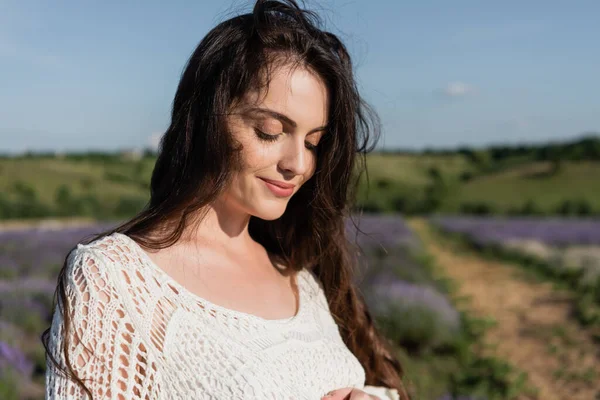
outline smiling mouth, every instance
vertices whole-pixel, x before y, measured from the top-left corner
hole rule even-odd
[[[294,191],[295,185],[285,183],[277,181],[270,180],[265,178],[258,178],[264,182],[266,187],[277,197],[288,197],[292,195]]]

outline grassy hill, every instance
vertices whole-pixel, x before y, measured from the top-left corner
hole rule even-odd
[[[479,177],[461,185],[451,192],[444,201],[440,210],[452,212],[460,209],[460,205],[469,202],[490,204],[493,209],[504,212],[521,207],[524,203],[531,202],[542,212],[549,213],[561,206],[566,200],[578,201],[585,200],[593,210],[600,210],[600,162],[583,161],[585,162],[565,162],[556,173],[551,173],[552,167],[549,162],[533,162],[492,174]]]
[[[46,215],[58,216],[71,214],[98,217],[124,216],[141,207],[149,198],[149,181],[154,162],[154,158],[145,158],[138,161],[116,158],[107,160],[87,160],[30,157],[26,158],[6,158],[0,160],[0,217],[5,219],[15,217],[38,217]]]
[[[368,179],[364,174],[358,192],[359,203],[366,207],[366,211],[382,211],[386,212],[403,211],[398,209],[401,202],[419,203],[424,201],[425,191],[432,183],[432,173],[438,172],[444,181],[454,184],[459,181],[460,175],[466,172],[472,172],[473,168],[465,157],[456,154],[448,155],[388,154],[374,153],[367,156]]]
[[[587,137],[577,142],[539,146],[498,147],[417,153],[374,153],[367,156],[368,178],[364,174],[358,193],[358,203],[366,212],[401,212],[407,214],[449,213],[548,214],[581,215],[600,214],[600,139]],[[72,215],[102,218],[126,217],[141,209],[148,199],[149,181],[156,157],[148,155],[136,160],[116,154],[96,155],[69,155],[65,157],[33,156],[14,158],[0,158],[0,219],[31,218]]]

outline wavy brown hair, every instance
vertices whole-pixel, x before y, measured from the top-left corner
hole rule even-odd
[[[295,1],[258,0],[251,13],[236,16],[219,24],[204,37],[189,59],[178,86],[173,103],[171,123],[161,140],[159,154],[152,174],[149,203],[135,217],[113,229],[88,239],[88,243],[114,232],[122,232],[146,248],[157,249],[169,247],[178,241],[184,230],[226,189],[240,153],[226,127],[226,118],[233,104],[251,90],[267,87],[272,69],[283,64],[291,64],[311,70],[325,82],[329,92],[328,129],[318,145],[316,172],[291,199],[283,215],[276,220],[268,221],[252,217],[249,226],[250,235],[268,251],[294,269],[311,268],[322,283],[332,315],[338,324],[343,340],[365,369],[367,384],[398,389],[403,400],[408,398],[402,382],[403,371],[390,343],[377,329],[361,295],[353,281],[357,258],[346,235],[345,220],[350,217],[359,177],[365,169],[365,154],[373,149],[381,131],[377,114],[359,96],[349,52],[335,35],[320,28],[321,22],[316,13],[302,9]],[[66,284],[67,257],[59,276],[53,305],[61,310],[65,332],[69,332],[70,320]],[[42,334],[42,341],[54,366],[80,384],[92,398],[91,393],[76,375],[66,350],[69,343],[62,343],[66,367],[59,366],[49,350],[49,328]]]

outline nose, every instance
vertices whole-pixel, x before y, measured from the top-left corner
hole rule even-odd
[[[304,138],[290,136],[283,149],[283,153],[278,166],[283,170],[294,175],[305,175],[311,167],[313,160],[312,161],[313,156],[310,150],[305,147]]]

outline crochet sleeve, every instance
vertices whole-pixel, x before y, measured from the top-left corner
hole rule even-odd
[[[66,293],[69,300],[68,311],[71,317],[71,325],[68,332],[64,331],[63,320],[58,305],[54,313],[50,334],[49,349],[61,366],[65,368],[64,348],[69,355],[69,359],[75,373],[92,393],[94,399],[108,398],[115,399],[149,399],[156,398],[160,384],[155,357],[148,351],[148,347],[138,334],[123,301],[123,294],[116,288],[115,281],[118,277],[111,268],[111,260],[97,251],[80,245],[69,255],[66,271],[67,276]],[[84,390],[71,378],[56,370],[51,362],[47,359],[46,386],[46,399],[90,399]],[[69,338],[68,344],[64,339]]]
[[[378,397],[382,400],[400,400],[400,398],[397,390],[389,388],[377,386],[373,386],[367,385],[362,390],[367,393]]]

